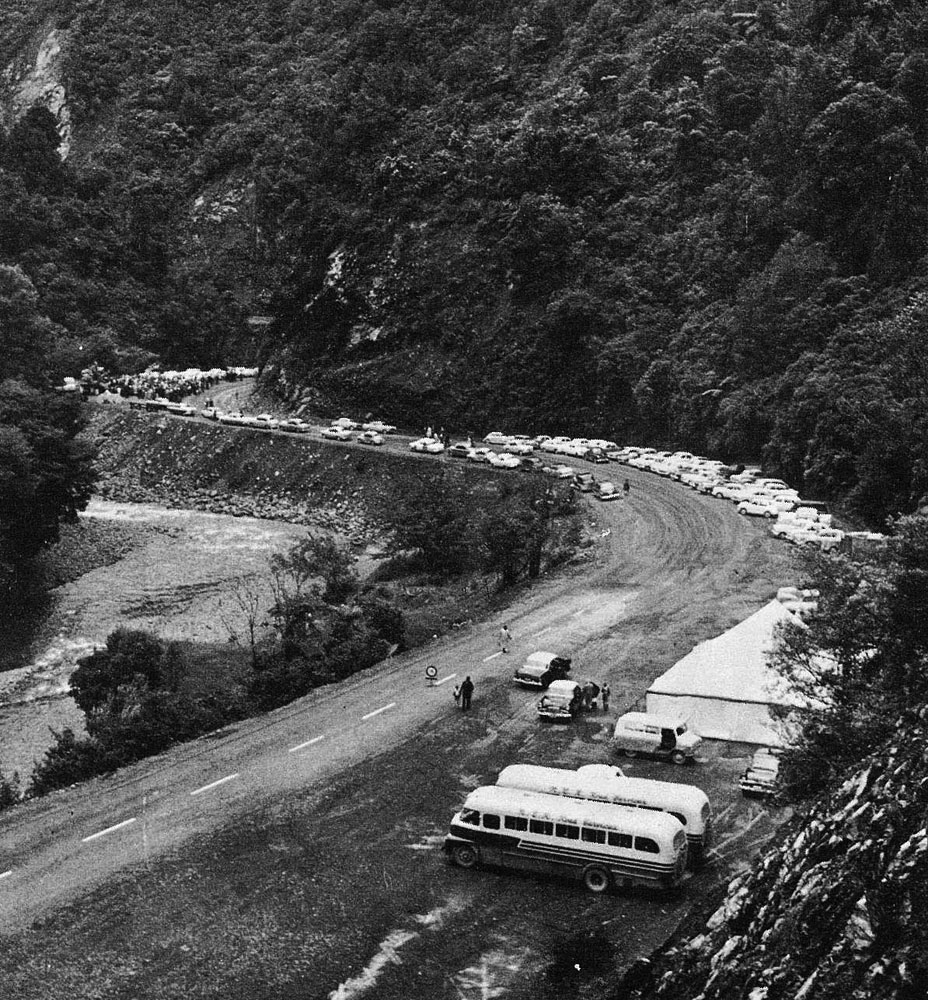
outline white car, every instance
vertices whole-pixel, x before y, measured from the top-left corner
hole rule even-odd
[[[331,426],[344,428],[348,430],[358,430],[359,424],[355,421],[346,417],[340,417],[332,421]]]
[[[299,418],[289,418],[280,422],[279,430],[294,433],[308,433],[311,427],[306,422]]]
[[[767,518],[775,518],[779,512],[777,508],[765,498],[751,498],[740,501],[737,506],[737,511],[740,515],[755,516],[761,516]]]
[[[334,425],[324,428],[321,432],[322,436],[329,439],[341,441],[346,441],[351,440],[353,436],[352,431],[346,427],[338,425]]]
[[[506,452],[512,455],[529,455],[533,453],[533,447],[528,443],[512,439],[507,443],[500,446]]]
[[[495,454],[495,453],[492,449],[484,447],[476,447],[470,449],[467,456],[467,460],[479,463],[488,463],[490,460],[489,456]]]
[[[444,447],[442,443],[435,438],[425,437],[412,441],[409,446],[410,450],[417,452],[431,454],[440,454],[444,451]]]
[[[577,475],[576,471],[573,467],[564,465],[557,465],[553,474],[556,479],[572,479]]]
[[[382,446],[384,443],[384,438],[382,434],[372,430],[364,430],[359,434],[357,439],[358,443],[378,446]]]
[[[754,495],[755,496],[744,499],[749,501],[752,500],[768,504],[774,508],[778,514],[790,512],[795,509],[798,498],[789,493],[783,492],[770,494],[761,492]]]
[[[721,498],[739,502],[753,496],[754,491],[744,484],[731,482],[719,484],[710,491],[712,495]]]
[[[548,438],[540,443],[540,449],[547,452],[555,453],[559,451],[563,445],[570,444],[572,439],[562,436]]]
[[[616,487],[614,483],[607,481],[597,484],[597,489],[594,494],[596,498],[602,501],[608,501],[620,499],[623,493]]]
[[[492,431],[483,438],[484,442],[488,444],[497,446],[507,444],[510,442],[510,437],[507,435],[499,431]]]
[[[255,425],[265,429],[274,430],[278,429],[280,425],[280,422],[270,414],[265,413],[257,415],[254,419],[255,421]]]
[[[491,451],[487,458],[488,463],[495,468],[508,469],[513,469],[518,468],[521,464],[521,460],[514,455],[506,453],[499,453]]]
[[[362,430],[374,432],[380,434],[388,434],[393,432],[397,429],[395,425],[391,425],[379,420],[373,421],[362,423]]]

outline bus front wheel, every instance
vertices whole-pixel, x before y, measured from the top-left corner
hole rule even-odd
[[[583,881],[586,888],[593,893],[603,893],[609,888],[610,882],[610,878],[608,872],[603,868],[596,866],[591,866],[586,869],[583,874]]]
[[[453,849],[452,856],[456,865],[465,869],[470,869],[475,867],[479,860],[479,856],[477,848],[469,844],[457,844]]]
[[[671,755],[671,761],[675,764],[682,765],[686,763],[686,755],[682,751],[676,750]]]

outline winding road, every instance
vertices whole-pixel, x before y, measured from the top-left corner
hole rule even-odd
[[[588,563],[541,582],[501,615],[307,696],[296,703],[99,779],[23,805],[0,818],[0,930],[7,944],[0,970],[11,996],[243,997],[420,998],[572,995],[550,975],[572,943],[599,934],[614,969],[659,945],[687,911],[690,898],[743,864],[778,819],[734,793],[745,749],[712,743],[705,762],[686,772],[636,761],[627,771],[702,784],[715,804],[725,850],[679,899],[657,900],[632,894],[592,898],[573,885],[446,867],[439,850],[447,820],[468,791],[517,759],[570,766],[609,759],[607,717],[587,717],[568,727],[540,727],[533,712],[535,697],[508,682],[515,665],[536,648],[571,654],[577,677],[608,678],[613,690],[613,717],[639,700],[650,681],[695,644],[742,619],[796,575],[789,551],[725,504],[649,474],[622,469],[632,483],[629,498],[593,509],[600,540]],[[477,682],[471,715],[456,711],[449,691],[467,673]],[[505,619],[515,639],[508,656],[497,653],[493,636]],[[437,685],[426,683],[426,666],[437,666]],[[582,980],[587,958],[574,963]]]

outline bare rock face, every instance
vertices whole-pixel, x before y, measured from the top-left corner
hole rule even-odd
[[[924,719],[914,714],[899,727],[898,740],[862,763],[835,793],[820,801],[787,827],[781,844],[764,855],[751,871],[732,881],[725,900],[698,935],[673,946],[654,962],[646,985],[630,989],[627,995],[658,1000],[788,1000],[891,1000],[928,996],[928,733]]]
[[[34,106],[45,106],[55,115],[61,140],[59,154],[63,160],[67,158],[71,145],[71,118],[63,76],[63,50],[67,40],[67,31],[55,28],[49,28],[38,35],[16,60],[2,71],[2,93],[0,100],[3,122],[8,125],[16,121]]]

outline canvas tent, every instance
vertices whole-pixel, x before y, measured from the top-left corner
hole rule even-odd
[[[723,634],[700,644],[652,683],[646,694],[647,712],[686,719],[691,728],[704,737],[778,746],[783,742],[771,720],[770,708],[775,705],[798,707],[802,701],[767,664],[767,654],[773,644],[774,630],[783,621],[804,628],[802,622],[778,601],[774,600]]]

